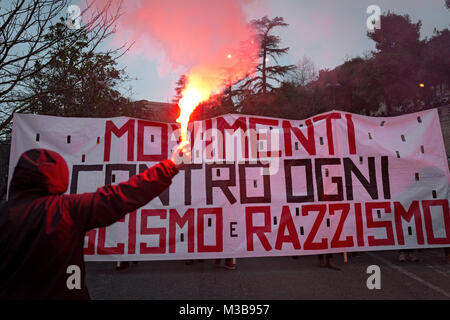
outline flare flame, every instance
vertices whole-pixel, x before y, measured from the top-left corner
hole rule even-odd
[[[202,95],[201,89],[197,88],[186,88],[182,93],[182,97],[179,101],[178,105],[180,109],[180,115],[176,121],[181,124],[181,140],[182,142],[187,140],[187,128],[190,116],[199,103],[205,100],[205,94]]]

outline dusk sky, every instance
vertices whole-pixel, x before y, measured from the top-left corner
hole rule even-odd
[[[450,11],[445,8],[444,0],[342,0],[259,0],[251,1],[247,0],[250,4],[246,6],[245,11],[248,20],[260,18],[267,14],[271,18],[278,16],[282,17],[289,26],[285,28],[278,28],[276,34],[281,37],[283,47],[290,47],[289,54],[281,62],[285,64],[295,64],[305,55],[315,62],[317,68],[327,68],[331,69],[343,63],[347,58],[356,57],[375,49],[374,44],[366,35],[367,31],[366,22],[369,16],[366,12],[367,7],[371,5],[378,5],[382,13],[389,11],[399,14],[409,14],[413,22],[422,21],[421,37],[432,36],[434,27],[440,30],[448,27],[450,23]],[[152,59],[146,54],[132,52],[121,58],[120,67],[126,67],[127,74],[132,78],[138,78],[131,82],[132,92],[129,96],[134,100],[146,99],[151,101],[170,102],[174,94],[174,88],[177,80],[184,71],[182,67],[174,69],[163,66],[164,54],[160,52],[151,53]]]

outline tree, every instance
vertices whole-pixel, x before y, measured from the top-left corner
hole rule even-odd
[[[416,23],[412,23],[409,15],[399,15],[389,12],[380,17],[382,28],[375,28],[373,32],[368,31],[367,34],[369,38],[376,42],[376,48],[380,54],[387,51],[391,51],[403,49],[415,49],[420,37],[420,31],[422,24],[420,20]]]
[[[318,76],[318,71],[314,63],[311,59],[304,55],[298,62],[293,69],[289,78],[289,81],[296,85],[305,86],[313,81],[317,80]]]
[[[65,33],[72,33],[72,30],[65,28],[65,23],[62,21],[50,27],[48,32],[45,36],[46,40],[60,39],[54,48],[49,49],[48,54],[53,57],[46,66],[42,67],[40,62],[36,60],[34,68],[36,72],[30,81],[25,81],[28,85],[30,94],[34,96],[35,104],[29,111],[45,114],[67,116],[104,117],[116,116],[123,113],[122,108],[126,106],[128,102],[115,88],[118,83],[125,80],[124,71],[116,69],[116,62],[110,53],[90,52],[88,44],[88,30],[84,29],[76,34],[77,41],[68,49],[65,43],[72,38]],[[62,48],[67,48],[63,52]]]
[[[285,27],[289,25],[283,21],[283,17],[276,17],[270,20],[266,15],[263,18],[251,21],[252,25],[256,28],[260,39],[261,47],[259,54],[261,61],[257,68],[257,75],[254,77],[245,79],[241,87],[248,90],[253,93],[261,93],[265,94],[274,88],[274,83],[280,83],[282,78],[296,67],[293,65],[282,66],[278,65],[278,59],[289,51],[289,47],[281,48],[279,46],[281,41],[280,37],[272,34],[272,33],[276,27]]]
[[[394,114],[400,112],[404,112],[418,107],[419,86],[420,82],[417,71],[420,68],[423,51],[423,43],[420,39],[421,20],[414,24],[408,15],[401,16],[393,13],[388,12],[380,17],[382,28],[367,33],[368,37],[375,41],[377,51],[375,51],[373,61],[377,75],[376,75],[381,86],[383,98],[387,108],[386,114]]]
[[[0,9],[0,136],[4,137],[9,135],[13,112],[27,112],[39,110],[42,106],[43,100],[53,94],[58,95],[62,93],[50,85],[46,85],[46,89],[36,90],[36,85],[40,77],[44,82],[44,74],[48,76],[45,81],[51,81],[51,69],[59,62],[76,61],[76,67],[83,64],[84,60],[89,59],[96,65],[110,63],[115,55],[126,47],[104,52],[103,59],[93,62],[97,58],[101,57],[94,54],[102,41],[112,34],[114,30],[114,25],[120,15],[120,5],[115,11],[111,11],[111,2],[106,7],[94,10],[91,18],[80,28],[71,28],[70,24],[62,23],[59,18],[66,15],[67,7],[70,2],[66,0],[17,0]],[[82,47],[83,53],[77,57]],[[68,100],[70,95],[65,95]]]
[[[372,58],[365,58],[357,57],[349,60],[336,68],[336,78],[335,83],[340,85],[335,89],[335,105],[341,110],[363,114],[368,114],[371,112],[375,112],[379,109],[382,95],[376,67]]]
[[[421,95],[425,107],[436,107],[443,103],[446,103],[444,95],[446,88],[450,88],[450,29],[445,29],[440,31],[436,30],[431,38],[426,40],[423,53],[422,65],[418,72],[419,78],[424,87],[420,87]]]

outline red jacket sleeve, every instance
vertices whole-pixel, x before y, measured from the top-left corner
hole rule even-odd
[[[67,195],[68,205],[68,209],[73,220],[76,223],[86,231],[99,227],[105,227],[119,220],[128,213],[134,211],[143,206],[157,196],[170,185],[173,177],[178,173],[178,169],[171,160],[166,160],[149,168],[145,171],[132,177],[128,181],[115,185],[108,185],[98,188],[96,192],[90,193]]]

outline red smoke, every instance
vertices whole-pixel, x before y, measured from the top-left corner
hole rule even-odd
[[[118,23],[115,36],[117,41],[135,42],[132,52],[144,53],[150,60],[163,55],[166,63],[174,69],[185,69],[188,81],[193,77],[204,79],[204,85],[207,85],[209,93],[218,93],[224,88],[249,74],[253,74],[258,63],[259,42],[253,28],[249,27],[243,9],[245,5],[251,2],[250,0],[147,0],[143,1],[125,1],[121,4],[123,14]],[[95,0],[96,7],[101,8],[109,1],[106,0]]]
[[[173,67],[183,67],[187,70],[186,75],[186,82],[179,105],[181,114],[177,120],[181,125],[181,139],[186,141],[187,133],[187,127],[190,115],[200,102],[208,100],[211,95],[220,93],[224,88],[247,76],[254,73],[258,64],[259,43],[255,30],[247,24],[242,5],[249,4],[250,0],[146,0],[141,2],[129,1],[122,3],[122,10],[124,14],[119,21],[116,35],[119,40],[133,41],[139,50],[150,44],[150,51],[142,51],[150,58],[155,58],[155,51],[163,50],[165,60]],[[106,0],[99,0],[95,2],[97,8],[108,5]]]

